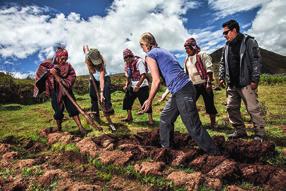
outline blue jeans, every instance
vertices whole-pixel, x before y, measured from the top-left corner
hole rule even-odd
[[[111,99],[111,91],[110,93],[111,80],[109,76],[105,76],[104,81],[104,89],[103,94],[105,99],[104,102],[103,106],[105,110],[104,114],[106,115],[110,115],[114,114],[114,110],[112,106]],[[90,81],[89,89],[89,93],[91,98],[91,110],[92,112],[96,112],[95,116],[99,116],[99,109],[98,100],[94,87],[92,83],[92,81]],[[96,80],[95,82],[98,90],[99,90],[100,82]]]
[[[219,151],[212,139],[206,130],[202,126],[199,117],[195,102],[195,98],[196,92],[193,84],[190,82],[180,90],[174,94],[172,96],[167,103],[161,114],[160,119],[160,135],[161,145],[164,147],[170,147],[173,137],[174,127],[174,123],[180,114],[182,120],[188,131],[193,140],[197,143],[198,146],[206,152],[210,154],[219,154]]]

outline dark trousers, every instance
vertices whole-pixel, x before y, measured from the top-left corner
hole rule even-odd
[[[128,88],[128,89],[125,94],[125,96],[123,100],[123,110],[131,110],[133,105],[136,98],[138,98],[141,105],[142,106],[144,102],[148,99],[149,95],[149,87],[147,86],[143,86],[145,87],[141,87],[138,92],[134,92],[132,88]],[[152,113],[152,109],[150,106],[150,109],[145,113]]]
[[[112,106],[111,99],[111,93],[110,91],[111,81],[109,76],[105,76],[104,81],[104,89],[103,94],[105,99],[103,104],[104,110],[104,114],[106,115],[110,115],[114,114],[114,110]],[[97,116],[99,116],[99,110],[98,99],[96,93],[96,92],[92,83],[92,81],[90,81],[89,92],[91,99],[91,111],[96,113],[94,114]],[[99,90],[100,82],[96,80],[95,81],[97,88],[97,90]],[[100,93],[99,91],[98,93]]]
[[[55,89],[52,94],[51,97],[51,101],[52,107],[55,113],[54,114],[54,119],[57,120],[62,120],[64,116],[64,114],[63,113],[65,108],[66,108],[69,115],[71,117],[78,115],[79,115],[79,113],[77,109],[69,99],[67,96],[62,96],[62,97],[59,103],[57,98],[58,96],[58,91]],[[72,91],[70,89],[69,93],[74,99],[75,101],[75,98]]]
[[[195,102],[195,96],[196,94],[195,89],[191,82],[190,82],[180,90],[174,94],[172,96],[167,103],[165,107],[161,113],[160,120],[160,135],[161,145],[164,147],[170,147],[172,143],[170,143],[173,139],[174,123],[179,115],[180,115],[183,122],[192,138],[198,145],[202,149],[206,152],[210,154],[216,154],[219,152],[217,148],[212,139],[208,133],[202,126],[199,117]]]
[[[214,96],[213,91],[208,92],[206,89],[205,85],[203,84],[197,84],[199,85],[194,85],[196,89],[196,102],[200,96],[201,95],[202,95],[204,102],[206,110],[206,113],[216,115],[217,113],[217,111],[214,104]]]

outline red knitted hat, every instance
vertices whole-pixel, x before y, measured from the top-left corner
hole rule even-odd
[[[68,57],[68,53],[66,49],[60,49],[56,51],[56,57],[62,57],[63,56]]]
[[[191,47],[195,50],[200,51],[200,48],[197,44],[195,39],[191,37],[192,38],[187,39],[185,42],[184,47]]]
[[[126,48],[123,52],[123,58],[125,58],[129,56],[134,57],[134,55],[132,51],[130,49]]]

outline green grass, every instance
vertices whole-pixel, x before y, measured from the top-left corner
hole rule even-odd
[[[13,136],[17,138],[27,138],[44,143],[46,143],[46,139],[41,138],[38,133],[42,129],[49,127],[55,127],[56,125],[53,119],[53,112],[50,101],[40,104],[27,105],[15,104],[4,104],[0,105],[0,141],[10,136]],[[282,95],[286,92],[286,84],[281,84],[277,85],[260,85],[258,90],[259,100],[263,108],[265,115],[267,137],[276,143],[280,148],[277,153],[281,153],[282,149],[286,147],[286,135],[282,128],[286,125],[286,112],[285,108],[286,104],[286,97]],[[128,133],[135,133],[143,131],[149,131],[159,127],[160,113],[165,106],[164,102],[159,104],[158,101],[165,88],[161,88],[154,100],[153,106],[155,125],[151,127],[147,125],[147,114],[139,115],[135,114],[140,110],[140,105],[138,100],[136,100],[132,111],[134,121],[131,123],[124,123],[120,120],[126,117],[127,113],[122,110],[123,91],[116,91],[112,93],[112,102],[115,110],[115,114],[111,119],[122,128],[116,133],[119,136]],[[215,104],[218,111],[217,121],[219,126],[219,129],[207,129],[211,136],[218,135],[227,136],[227,134],[232,132],[233,130],[228,121],[225,103],[226,103],[225,89],[218,91],[214,91],[215,97]],[[110,133],[106,120],[101,113],[101,118],[103,121],[104,132],[101,132],[91,129],[81,114],[81,120],[84,127],[89,130],[88,136],[98,136],[105,133]],[[204,128],[208,128],[210,122],[207,114],[206,114],[202,98],[200,98],[197,103],[201,120]],[[63,124],[63,131],[73,132],[78,131],[75,122],[69,118],[66,112]],[[76,95],[79,104],[84,110],[89,110],[90,104],[90,99],[88,94],[83,95]],[[252,134],[252,125],[250,122],[250,118],[245,108],[244,104],[242,104],[242,116],[246,122],[246,126],[249,134]],[[179,116],[175,124],[175,130],[184,133],[188,133]],[[278,157],[277,160],[273,159],[275,164],[280,164],[284,158]],[[69,149],[73,150],[72,145]]]
[[[0,111],[0,139],[6,136],[27,137],[38,140],[39,138],[38,133],[41,129],[57,125],[53,119],[53,113],[50,102],[48,101],[41,104],[28,105],[12,104],[4,104],[0,105],[1,110]],[[260,102],[262,105],[266,114],[266,130],[269,137],[275,139],[279,144],[279,146],[286,146],[285,133],[281,128],[281,126],[286,124],[286,113],[285,109],[286,103],[286,99],[283,95],[286,90],[286,85],[273,85],[275,86],[260,85],[258,93]],[[120,133],[126,133],[128,132],[135,133],[139,131],[151,130],[159,126],[160,111],[164,108],[165,103],[160,104],[157,102],[164,90],[162,89],[155,98],[153,104],[153,113],[155,121],[155,125],[152,127],[147,126],[147,114],[139,115],[135,114],[140,110],[140,105],[137,99],[135,102],[132,112],[134,120],[132,123],[122,123],[121,119],[126,118],[127,112],[122,110],[122,100],[125,93],[121,91],[115,91],[112,95],[112,101],[116,114],[111,118],[114,122],[124,126],[126,130]],[[218,112],[217,123],[222,129],[215,130],[207,129],[211,135],[222,135],[224,136],[232,131],[227,119],[227,114],[225,105],[226,101],[225,90],[215,91],[215,102]],[[203,126],[207,127],[210,124],[208,115],[206,114],[202,98],[197,101],[197,105]],[[73,120],[69,118],[66,112],[63,124],[63,130],[71,132],[78,130]],[[79,104],[82,108],[88,110],[90,106],[90,100],[88,94],[76,96]],[[105,118],[102,116],[104,132],[100,132],[91,130],[90,136],[97,136],[103,133],[109,132]],[[181,120],[179,116],[175,124],[176,130],[183,133],[188,133]],[[249,123],[250,118],[246,111],[243,103],[242,105],[242,115],[246,122],[247,127],[251,130],[251,123]],[[82,116],[81,115],[81,120],[85,128],[92,130],[91,129]]]
[[[19,140],[29,139],[46,144],[47,140],[39,136],[39,131],[44,128],[56,126],[53,116],[53,112],[50,101],[40,104],[29,105],[13,104],[4,104],[0,105],[0,141],[9,138],[13,137]],[[286,92],[286,84],[267,85],[263,83],[258,90],[259,100],[265,114],[267,138],[275,142],[278,154],[274,157],[267,159],[267,163],[277,166],[286,167],[285,161],[286,161],[285,155],[282,154],[282,150],[286,148],[286,134],[284,129],[286,124],[286,113],[285,109],[286,103],[286,97],[282,95]],[[163,87],[154,99],[153,106],[155,125],[151,127],[147,125],[147,114],[139,115],[135,114],[140,110],[140,104],[136,99],[132,112],[134,121],[131,123],[122,123],[121,119],[125,118],[127,113],[122,110],[122,104],[124,93],[123,91],[116,91],[112,93],[112,101],[116,114],[111,118],[115,123],[121,127],[119,131],[115,132],[118,136],[128,133],[135,133],[143,131],[149,131],[159,127],[160,112],[165,106],[164,102],[159,104],[158,101],[164,91]],[[145,176],[137,173],[131,165],[124,168],[111,165],[102,165],[97,159],[93,159],[89,162],[99,170],[96,175],[98,179],[107,182],[112,178],[113,173],[138,180],[143,184],[154,185],[158,188],[168,186],[175,189],[170,181],[168,181],[161,177],[155,176]],[[215,91],[215,102],[218,112],[217,120],[219,127],[218,129],[208,129],[209,123],[209,118],[205,111],[202,97],[198,100],[197,105],[203,126],[212,136],[219,135],[225,136],[233,131],[227,119],[225,90]],[[86,129],[90,130],[88,136],[98,136],[106,133],[110,133],[105,118],[102,116],[104,132],[95,131],[89,126],[81,115],[81,121]],[[51,146],[51,151],[55,152],[62,151],[69,151],[78,152],[78,148],[73,144],[64,145],[57,143]],[[73,120],[69,118],[67,113],[64,114],[63,131],[74,132],[78,130]],[[87,93],[82,95],[76,95],[79,104],[84,110],[89,110],[90,104],[90,99]],[[21,174],[25,177],[35,176],[42,173],[41,170],[33,167],[29,168],[22,168]],[[243,118],[246,122],[247,129],[250,134],[252,133],[252,125],[250,122],[250,118],[243,104],[242,105],[242,114]],[[175,130],[184,133],[188,133],[179,116],[175,124]],[[8,169],[0,169],[0,176],[3,178],[11,176],[14,172]],[[246,182],[241,185],[246,188],[250,188],[254,186]],[[193,169],[187,168],[179,168],[186,172],[193,173]],[[50,187],[45,189],[52,190],[56,185],[58,181],[54,181]],[[35,185],[32,190],[43,190],[37,185]],[[199,190],[210,190],[203,186]],[[178,190],[184,190],[184,188],[175,188]]]

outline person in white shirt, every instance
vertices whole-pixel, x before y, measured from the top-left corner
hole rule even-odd
[[[126,91],[125,96],[123,102],[123,110],[127,110],[127,117],[121,121],[127,122],[131,122],[133,119],[131,110],[133,105],[136,98],[138,98],[141,105],[148,99],[149,95],[149,84],[146,76],[148,71],[147,66],[145,62],[142,58],[139,57],[134,55],[132,51],[129,49],[125,49],[123,52],[123,56],[125,64],[125,74],[127,78],[126,83],[123,89]],[[150,109],[146,112],[148,115],[148,123],[149,125],[153,125],[154,123],[152,115],[152,109],[150,106]],[[137,113],[141,115],[141,112]]]
[[[206,110],[206,113],[208,113],[210,117],[210,125],[213,129],[216,125],[216,116],[217,112],[216,108],[214,104],[214,96],[212,88],[213,74],[213,67],[212,63],[211,58],[207,53],[203,52],[200,51],[200,47],[197,44],[195,39],[194,38],[191,38],[187,39],[184,45],[187,56],[184,63],[185,72],[188,74],[196,89],[196,100],[198,99],[200,95],[202,95],[204,102]]]

